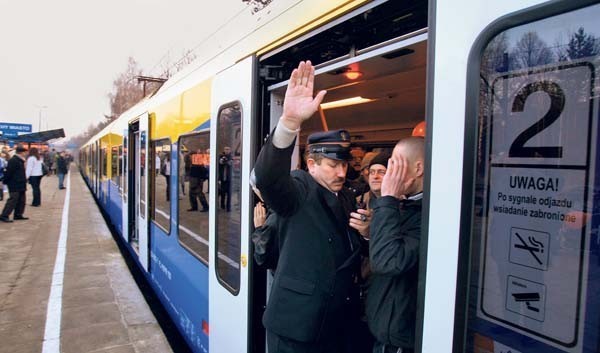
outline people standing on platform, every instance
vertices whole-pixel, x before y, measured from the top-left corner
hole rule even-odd
[[[26,177],[28,181],[32,188],[33,194],[33,198],[31,206],[36,207],[41,206],[41,192],[40,185],[43,175],[43,161],[36,146],[30,149],[29,156],[26,162]]]
[[[56,171],[57,166],[56,161],[58,157],[58,154],[57,154],[55,149],[53,148],[48,154],[49,158],[49,162],[48,166],[50,171],[50,174],[57,174],[57,169]]]
[[[162,167],[161,165],[160,167],[161,162],[160,155],[156,157],[158,161],[160,173],[165,177],[166,185],[166,201],[169,202],[170,200],[170,187],[171,165],[169,157],[169,156],[166,152],[163,157]]]
[[[7,165],[8,161],[8,157],[7,153],[4,152],[0,152],[0,201],[4,200],[3,199],[4,191],[4,175]]]
[[[332,353],[353,352],[351,328],[359,318],[359,291],[357,283],[360,254],[359,234],[349,225],[349,216],[355,206],[354,194],[343,188],[350,156],[350,134],[344,130],[315,133],[309,136],[305,155],[308,171],[298,170],[290,172],[289,168],[297,134],[302,124],[316,112],[325,94],[323,90],[313,99],[314,68],[310,61],[302,62],[292,73],[284,100],[283,113],[274,132],[263,147],[258,157],[255,167],[257,186],[266,202],[280,218],[279,222],[280,252],[269,300],[262,320],[267,332],[267,341],[270,353],[293,352]]]
[[[15,154],[8,162],[4,178],[4,181],[8,187],[9,191],[9,197],[0,216],[0,221],[5,222],[14,222],[9,217],[14,212],[14,220],[27,220],[28,218],[24,216],[26,197],[26,186],[27,182],[25,166],[27,151],[25,147],[18,145],[15,150]]]
[[[210,163],[207,155],[203,153],[199,148],[196,152],[190,155],[189,189],[189,196],[190,208],[188,211],[198,211],[198,204],[197,200],[199,199],[202,206],[201,212],[209,212],[209,206],[203,191],[203,183],[209,178],[207,166]]]
[[[160,152],[156,152],[155,159],[155,175],[158,176],[161,170],[161,159]]]
[[[68,173],[69,169],[69,164],[68,160],[64,157],[64,152],[61,151],[61,152],[57,154],[56,165],[56,170],[58,177],[58,182],[59,190],[66,189],[64,185],[64,178],[67,173]]]
[[[226,209],[227,213],[231,211],[231,187],[232,189],[231,179],[233,175],[233,161],[231,153],[231,147],[225,146],[222,152],[219,157],[219,189],[220,205],[221,209]]]
[[[418,275],[419,246],[421,234],[421,219],[424,166],[424,139],[420,137],[409,137],[398,142],[387,165],[387,170],[381,185],[381,195],[373,203],[373,216],[370,228],[369,252],[371,272],[366,300],[366,309],[369,327],[377,342],[373,350],[374,353],[404,352],[414,353]]]
[[[185,188],[185,184],[189,179],[189,165],[188,167],[189,162],[186,160],[189,160],[189,156],[186,152],[182,151],[181,152],[181,159],[179,159],[178,164],[179,170],[178,170],[180,189],[181,187],[181,194],[185,196],[186,194]],[[182,199],[181,195],[178,199]]]

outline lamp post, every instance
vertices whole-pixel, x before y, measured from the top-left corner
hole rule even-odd
[[[42,113],[42,109],[48,108],[48,106],[44,105],[37,105],[35,106],[39,109],[38,118],[38,132],[42,131],[41,130]]]

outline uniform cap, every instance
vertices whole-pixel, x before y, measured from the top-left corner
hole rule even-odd
[[[335,130],[331,131],[327,131],[314,133],[308,136],[307,143],[308,152],[322,154],[324,157],[332,159],[345,161],[352,160],[352,156],[350,152],[350,135],[348,131],[344,130]]]

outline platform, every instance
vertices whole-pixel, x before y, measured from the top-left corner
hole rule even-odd
[[[31,189],[27,193],[27,206],[24,215],[31,219],[9,223],[0,223],[0,343],[0,353],[60,352],[67,353],[100,352],[106,353],[151,352],[163,353],[172,351],[166,338],[129,271],[115,242],[97,206],[79,173],[72,167],[67,190],[59,190],[57,176],[45,176],[42,181],[42,207],[30,207],[32,198]],[[62,227],[63,231],[62,241],[66,241],[66,247],[58,246]],[[68,219],[63,220],[68,197]],[[4,194],[4,201],[0,201],[0,207],[4,207],[8,195]],[[64,272],[60,258],[60,253],[64,253]]]

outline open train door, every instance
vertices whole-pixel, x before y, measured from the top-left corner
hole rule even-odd
[[[129,197],[130,213],[132,220],[130,232],[130,242],[138,254],[140,263],[146,271],[148,270],[149,258],[148,225],[148,156],[149,118],[148,114],[144,113],[138,117],[138,120],[130,125],[129,129],[130,142],[132,150],[128,157],[131,161],[133,170],[130,187]]]
[[[121,178],[122,209],[122,235],[123,239],[128,240],[129,238],[129,199],[128,195],[129,185],[129,149],[130,151],[129,142],[129,128],[123,130],[123,137],[122,158],[119,162],[121,166],[122,175],[118,176]]]
[[[211,106],[211,136],[210,201],[210,233],[215,235],[210,237],[209,274],[209,298],[210,350],[214,353],[246,352],[248,348],[249,296],[249,272],[248,268],[250,219],[252,211],[249,204],[250,187],[248,183],[253,151],[251,150],[252,132],[251,126],[253,111],[252,88],[255,81],[256,58],[252,55],[217,75],[213,83]],[[231,339],[233,332],[236,339]]]

